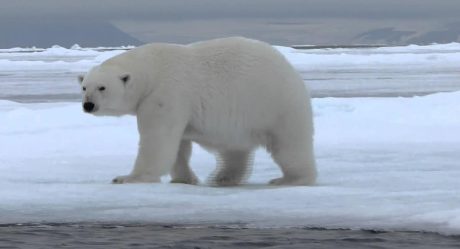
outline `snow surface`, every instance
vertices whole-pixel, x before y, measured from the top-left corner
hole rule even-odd
[[[191,165],[203,183],[199,186],[167,184],[167,176],[162,184],[110,185],[112,177],[129,173],[136,155],[138,135],[134,118],[128,116],[120,118],[95,117],[82,113],[80,103],[44,103],[24,104],[0,99],[0,224],[35,222],[157,222],[180,223],[247,223],[252,226],[285,227],[299,226],[337,228],[429,231],[460,235],[460,154],[460,91],[409,98],[330,98],[314,99],[316,153],[319,172],[319,185],[311,187],[273,187],[266,184],[270,179],[280,176],[280,170],[263,150],[257,152],[252,176],[246,185],[229,188],[214,188],[205,184],[206,177],[212,172],[215,162],[213,156],[195,145]],[[440,69],[452,68],[460,62],[460,44],[449,44],[424,47],[385,48],[366,50],[346,50],[340,51],[320,50],[309,53],[286,48],[278,48],[298,67],[307,69],[322,65],[326,67],[350,68],[349,59],[365,67],[392,66],[410,63],[425,70],[436,64]],[[48,76],[61,70],[84,70],[120,52],[116,51],[103,52],[80,50],[70,51],[57,47],[41,52],[0,54],[0,64],[18,72],[33,69],[48,71]],[[436,59],[430,59],[425,53],[436,50]],[[382,55],[397,56],[390,64]],[[8,80],[12,77],[0,76]]]

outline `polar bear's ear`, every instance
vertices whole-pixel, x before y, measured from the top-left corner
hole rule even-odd
[[[78,79],[80,85],[82,83],[84,79],[84,74],[83,76],[82,74],[78,76]]]
[[[120,77],[119,77],[121,81],[122,81],[124,85],[126,85],[130,79],[130,75],[127,73],[120,75]]]

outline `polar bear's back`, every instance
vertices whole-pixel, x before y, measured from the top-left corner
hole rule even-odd
[[[142,68],[143,72],[157,73],[157,71],[174,75],[176,79],[181,76],[186,77],[188,82],[195,83],[217,85],[222,84],[228,87],[245,87],[252,86],[262,90],[267,88],[273,90],[277,88],[283,92],[291,90],[295,92],[306,92],[303,81],[300,76],[284,57],[281,53],[268,44],[260,41],[239,37],[230,37],[194,43],[187,45],[160,43],[152,43],[141,46],[108,60],[103,64],[123,64],[128,67]],[[160,77],[167,82],[168,78]],[[286,84],[290,85],[287,89]]]
[[[204,75],[211,76],[214,74],[220,77],[228,76],[234,79],[245,79],[242,81],[250,80],[251,77],[256,77],[257,80],[249,84],[257,84],[263,76],[268,76],[272,77],[281,76],[282,80],[289,76],[293,78],[287,80],[295,80],[297,84],[302,83],[297,72],[294,69],[287,61],[284,56],[270,45],[260,41],[239,37],[232,37],[228,38],[217,39],[203,42],[193,43],[187,46],[192,50],[192,54],[194,61],[194,65],[198,66],[200,71],[204,70]],[[270,81],[263,83],[268,85]]]
[[[300,75],[290,64],[285,57],[270,45],[260,41],[237,37],[231,37],[196,43],[191,44],[187,47],[191,48],[193,72],[199,72],[195,75],[199,84],[207,84],[198,88],[202,89],[215,88],[218,84],[230,93],[234,90],[239,92],[240,99],[244,96],[244,92],[253,96],[262,94],[269,98],[273,97],[282,98],[284,94],[289,99],[300,93],[299,97],[304,99],[308,92]],[[283,100],[280,102],[285,102],[288,100]]]

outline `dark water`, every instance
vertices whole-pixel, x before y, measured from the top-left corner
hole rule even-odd
[[[425,248],[429,249],[442,248],[460,248],[460,236],[444,236],[432,233],[363,231],[343,230],[329,230],[310,228],[250,228],[240,225],[194,225],[122,224],[118,225],[110,224],[32,224],[18,225],[0,225],[0,248],[185,248],[199,249],[210,248],[261,248],[282,249],[313,248],[317,249],[348,248],[358,249],[363,248]]]

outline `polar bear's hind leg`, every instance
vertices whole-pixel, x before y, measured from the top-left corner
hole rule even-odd
[[[253,160],[253,151],[248,151],[242,150],[240,151],[236,150],[234,151],[223,151],[218,153],[217,158],[218,161],[216,171],[211,177],[211,184],[218,186],[234,186],[240,184],[249,175]]]
[[[283,148],[278,151],[272,154],[272,156],[275,161],[281,169],[283,176],[272,180],[268,183],[275,185],[313,185],[316,180],[316,174],[315,163],[309,155],[311,154],[308,149],[302,150],[300,148],[292,149],[287,148]]]
[[[288,123],[284,126],[275,131],[269,151],[273,158],[280,168],[283,174],[282,178],[273,179],[268,183],[275,185],[311,185],[315,184],[317,175],[313,147],[313,130],[311,125],[306,124],[303,122],[292,122],[290,126],[288,121]]]

